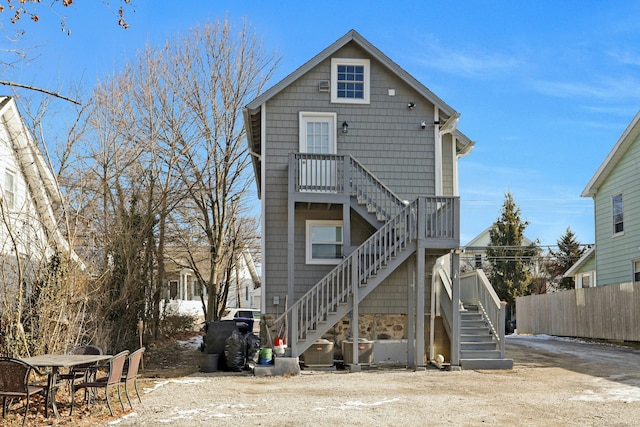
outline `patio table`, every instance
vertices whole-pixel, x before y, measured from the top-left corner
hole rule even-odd
[[[66,355],[58,354],[47,354],[43,355],[23,358],[21,360],[39,368],[52,368],[48,376],[48,385],[49,401],[51,402],[52,410],[57,418],[59,415],[55,399],[55,395],[57,388],[56,379],[60,368],[68,368],[79,365],[95,363],[110,359],[113,355],[74,355],[70,354]]]

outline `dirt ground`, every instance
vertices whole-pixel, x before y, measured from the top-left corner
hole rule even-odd
[[[364,426],[380,425],[393,426],[424,425],[449,426],[503,425],[518,426],[624,426],[637,425],[640,412],[640,351],[631,347],[548,337],[509,336],[507,342],[507,355],[514,359],[514,369],[507,371],[468,370],[457,372],[442,371],[432,367],[420,372],[404,369],[365,369],[361,372],[304,370],[300,376],[276,377],[256,377],[243,373],[195,373],[186,377],[159,380],[144,390],[143,402],[119,419],[109,421],[105,426],[153,426],[157,425],[196,426],[214,425],[225,426],[259,425],[300,426],[335,425]]]
[[[150,348],[140,386],[142,404],[134,402],[134,409],[121,410],[117,398],[112,401],[116,414],[111,418],[104,403],[82,408],[70,418],[64,396],[59,396],[62,417],[57,418],[29,417],[29,425],[48,426],[206,426],[278,425],[283,426],[341,425],[358,426],[384,425],[389,426],[432,425],[439,426],[533,426],[637,426],[640,408],[640,349],[626,346],[547,337],[515,336],[507,337],[507,356],[514,360],[514,369],[506,371],[467,370],[456,372],[442,371],[430,366],[421,372],[399,368],[364,368],[362,372],[303,370],[300,376],[270,377],[255,377],[249,373],[214,372],[204,373],[197,372],[202,354],[185,340]],[[2,426],[20,425],[23,411],[16,415],[10,414]]]

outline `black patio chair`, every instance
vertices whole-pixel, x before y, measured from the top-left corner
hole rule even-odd
[[[21,399],[26,398],[25,413],[22,424],[24,427],[28,414],[31,397],[37,394],[42,394],[45,399],[45,417],[48,416],[47,410],[48,406],[48,390],[47,386],[30,384],[30,377],[32,373],[42,375],[35,367],[25,362],[18,359],[7,357],[0,357],[0,397],[2,397],[2,413],[3,419],[5,418],[8,398],[12,399],[16,398]]]

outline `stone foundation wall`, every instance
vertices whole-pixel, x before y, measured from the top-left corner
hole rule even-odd
[[[407,316],[403,314],[381,314],[373,315],[369,314],[359,315],[359,338],[370,340],[392,340],[407,339]],[[326,333],[322,337],[334,343],[335,353],[336,357],[342,356],[342,342],[351,337],[351,318],[346,316]],[[436,317],[435,325],[434,354],[442,354],[448,362],[450,359],[450,340],[444,328],[441,318]],[[425,318],[425,341],[427,357],[429,353],[429,343],[430,325],[428,314]],[[275,328],[271,332],[272,341],[276,337]],[[273,316],[265,315],[269,322],[273,321]],[[263,331],[262,341],[266,346],[266,342]]]

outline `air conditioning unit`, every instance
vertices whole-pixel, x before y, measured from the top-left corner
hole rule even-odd
[[[374,363],[373,346],[374,342],[363,338],[358,339],[358,361],[359,365],[372,366]],[[346,365],[350,365],[354,363],[353,350],[353,340],[346,340],[342,342],[342,349],[344,358],[344,362]]]
[[[303,353],[304,363],[307,367],[332,367],[333,363],[334,343],[324,339],[318,339]]]

